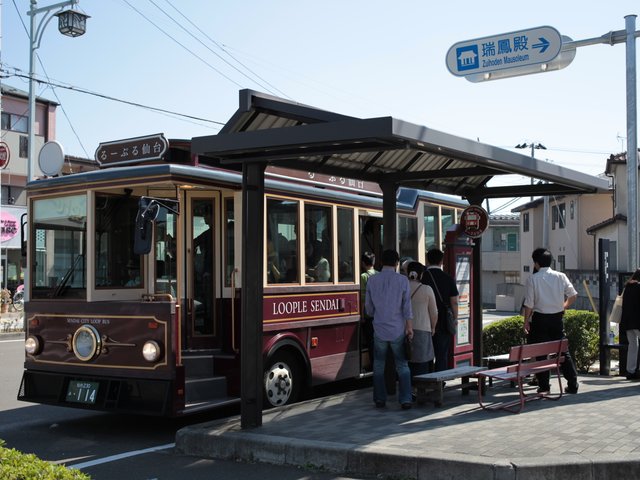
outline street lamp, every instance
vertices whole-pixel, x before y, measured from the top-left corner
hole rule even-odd
[[[35,128],[36,102],[34,88],[35,63],[36,51],[40,46],[44,30],[54,16],[58,17],[59,24],[58,28],[61,33],[68,36],[75,37],[85,34],[86,29],[86,21],[89,16],[71,8],[78,4],[79,0],[69,0],[44,7],[37,8],[37,0],[31,0],[30,10],[26,13],[31,17],[30,26],[30,35],[29,94],[28,162],[27,167],[27,182],[32,181],[32,173],[35,157]],[[45,13],[38,24],[36,21],[36,16],[41,13]]]
[[[542,239],[544,248],[549,248],[549,233],[548,229],[549,211],[549,199],[547,195],[543,195],[543,226]],[[519,149],[530,148],[531,150],[531,158],[535,158],[534,157],[535,150],[539,149],[546,150],[547,148],[540,143],[533,143],[528,144],[524,143],[516,145],[515,148]],[[531,182],[533,186],[533,178],[531,178]],[[530,198],[533,200],[533,197]]]

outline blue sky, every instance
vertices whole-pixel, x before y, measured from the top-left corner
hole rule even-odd
[[[37,94],[60,102],[57,137],[67,154],[92,157],[100,142],[162,132],[169,138],[188,138],[216,133],[237,108],[238,89],[250,88],[321,108],[362,118],[390,116],[508,149],[523,142],[541,142],[548,150],[536,150],[536,157],[594,175],[603,172],[608,155],[626,150],[625,44],[580,47],[572,64],[560,71],[474,84],[450,74],[445,65],[445,53],[455,42],[547,25],[578,41],[625,28],[624,15],[640,13],[638,0],[595,1],[482,2],[462,0],[457,2],[352,0],[326,0],[322,2],[235,0],[81,0],[79,8],[91,16],[86,35],[73,39],[59,35],[54,21],[47,27],[39,51],[38,77],[55,83],[211,121],[186,119],[58,87],[40,85]],[[2,15],[1,62],[6,84],[28,90],[27,80],[18,76],[28,74],[28,37],[21,22],[28,26],[29,0],[0,0]],[[40,1],[39,6],[57,3]],[[493,209],[505,201],[496,200]]]

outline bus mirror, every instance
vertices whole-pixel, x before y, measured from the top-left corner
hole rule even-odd
[[[26,259],[27,253],[27,244],[26,235],[27,213],[23,213],[21,217],[21,256]]]
[[[145,197],[141,197],[139,201],[139,206],[136,218],[134,241],[134,253],[138,255],[150,254],[152,241],[152,231],[151,227],[152,223],[157,217],[160,206],[155,200]]]

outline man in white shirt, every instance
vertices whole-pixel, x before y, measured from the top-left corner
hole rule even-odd
[[[530,276],[527,282],[524,306],[524,330],[529,334],[528,339],[529,343],[535,343],[556,340],[564,338],[563,317],[564,311],[574,303],[577,297],[577,292],[565,274],[554,270],[550,268],[552,257],[551,253],[542,247],[533,251],[532,256],[536,273]],[[565,393],[577,393],[578,389],[577,372],[573,361],[568,351],[561,366],[562,373],[569,385],[565,388]],[[536,375],[538,380],[538,392],[544,394],[550,391],[548,371]]]

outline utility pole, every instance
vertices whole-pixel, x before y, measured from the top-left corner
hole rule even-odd
[[[542,247],[549,248],[549,198],[546,194],[543,197],[543,220],[542,243]],[[516,145],[515,148],[522,149],[530,147],[531,151],[531,159],[535,158],[535,150],[537,149],[546,150],[547,148],[540,143],[531,142],[530,144],[524,143]],[[533,185],[533,177],[531,181]]]

